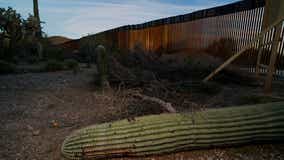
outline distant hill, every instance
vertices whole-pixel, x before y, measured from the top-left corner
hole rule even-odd
[[[71,40],[64,43],[59,44],[59,46],[60,46],[66,49],[75,50],[79,50],[79,47],[80,39],[74,39],[76,40]]]
[[[60,36],[52,36],[48,38],[50,42],[54,45],[57,45],[65,43],[72,40],[72,39],[66,37]]]

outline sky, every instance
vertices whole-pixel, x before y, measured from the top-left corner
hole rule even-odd
[[[125,25],[143,23],[148,21],[162,18],[172,16],[189,13],[197,10],[209,8],[235,2],[238,0],[39,0],[40,16],[42,21],[46,23],[43,24],[43,31],[50,36],[59,35],[71,38],[79,38],[88,34],[92,34]],[[0,0],[0,8],[6,8],[9,6],[17,10],[24,18],[33,13],[33,0]]]

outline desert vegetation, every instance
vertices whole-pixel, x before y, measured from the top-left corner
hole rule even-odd
[[[38,11],[34,11],[36,16],[30,14],[27,19],[23,19],[21,15],[14,9],[9,7],[10,8],[0,8],[0,17],[1,21],[0,28],[0,47],[1,45],[0,53],[1,65],[0,74],[18,73],[35,72],[57,71],[62,70],[73,70],[79,67],[77,58],[66,59],[66,55],[68,51],[58,45],[54,45],[52,40],[56,41],[56,40],[48,38],[46,34],[42,31],[41,22],[38,16]],[[35,4],[35,9],[39,9],[36,6]]]
[[[214,36],[206,35],[210,38],[210,43],[200,50],[183,47],[187,43],[191,46],[201,40],[195,37],[194,41],[167,41],[174,37],[169,35],[173,31],[164,29],[163,38],[155,36],[163,32],[151,31],[143,32],[143,28],[126,26],[121,28],[82,37],[74,40],[61,36],[49,36],[44,33],[44,22],[41,21],[38,0],[33,0],[33,6],[34,13],[25,18],[12,8],[0,8],[0,114],[1,120],[0,133],[0,159],[7,160],[23,159],[58,160],[112,159],[173,160],[232,160],[252,159],[263,160],[279,160],[284,158],[284,121],[283,114],[284,88],[283,83],[276,80],[272,94],[263,94],[263,83],[256,77],[246,71],[240,70],[241,66],[256,64],[258,48],[254,46],[245,50],[244,54],[214,77],[213,81],[205,82],[201,81],[211,73],[227,59],[233,56],[240,41],[234,38],[219,37],[213,40]],[[129,28],[138,30],[148,35],[148,41],[143,42],[141,37],[135,35],[127,40],[123,35],[128,32]],[[166,27],[181,21],[171,18]],[[266,47],[263,52],[267,57],[273,53]],[[157,22],[151,22],[151,25],[141,25],[145,27],[155,26]],[[131,42],[130,39],[141,38],[140,41]],[[278,66],[283,61],[280,57]],[[153,43],[149,37],[154,38]]]

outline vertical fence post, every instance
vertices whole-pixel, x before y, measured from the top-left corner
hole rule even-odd
[[[281,33],[282,23],[279,23],[279,24],[275,26],[275,33],[273,39],[272,47],[271,52],[269,65],[267,71],[267,75],[266,77],[264,89],[265,93],[269,93],[268,94],[272,92],[272,83],[273,77],[275,70],[276,70],[275,65],[277,58],[278,53],[279,41]],[[284,17],[284,4],[283,0],[266,0],[265,12],[264,21],[264,27],[268,26],[269,25],[275,21]]]
[[[275,34],[273,38],[272,48],[271,52],[270,61],[268,68],[267,75],[265,82],[265,89],[264,89],[266,93],[271,93],[272,91],[272,85],[273,75],[275,71],[275,64],[277,59],[278,51],[278,47],[280,43],[279,42],[281,32],[282,24],[283,23],[279,23],[275,28]]]
[[[260,39],[259,44],[259,50],[257,56],[256,72],[256,76],[259,81],[260,79],[260,67],[262,55],[263,47],[264,47],[263,44],[264,46],[263,40],[264,36],[263,35]]]

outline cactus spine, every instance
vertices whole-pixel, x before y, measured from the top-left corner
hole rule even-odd
[[[255,142],[275,141],[284,140],[284,102],[272,103],[238,107],[232,107],[217,109],[210,109],[205,111],[197,112],[193,114],[168,114],[154,115],[139,117],[132,121],[124,120],[92,126],[76,131],[72,134],[63,142],[62,151],[63,156],[71,160],[108,158],[112,157],[133,156],[142,156],[155,154],[159,154],[189,149],[195,149],[214,146],[223,146]]]

